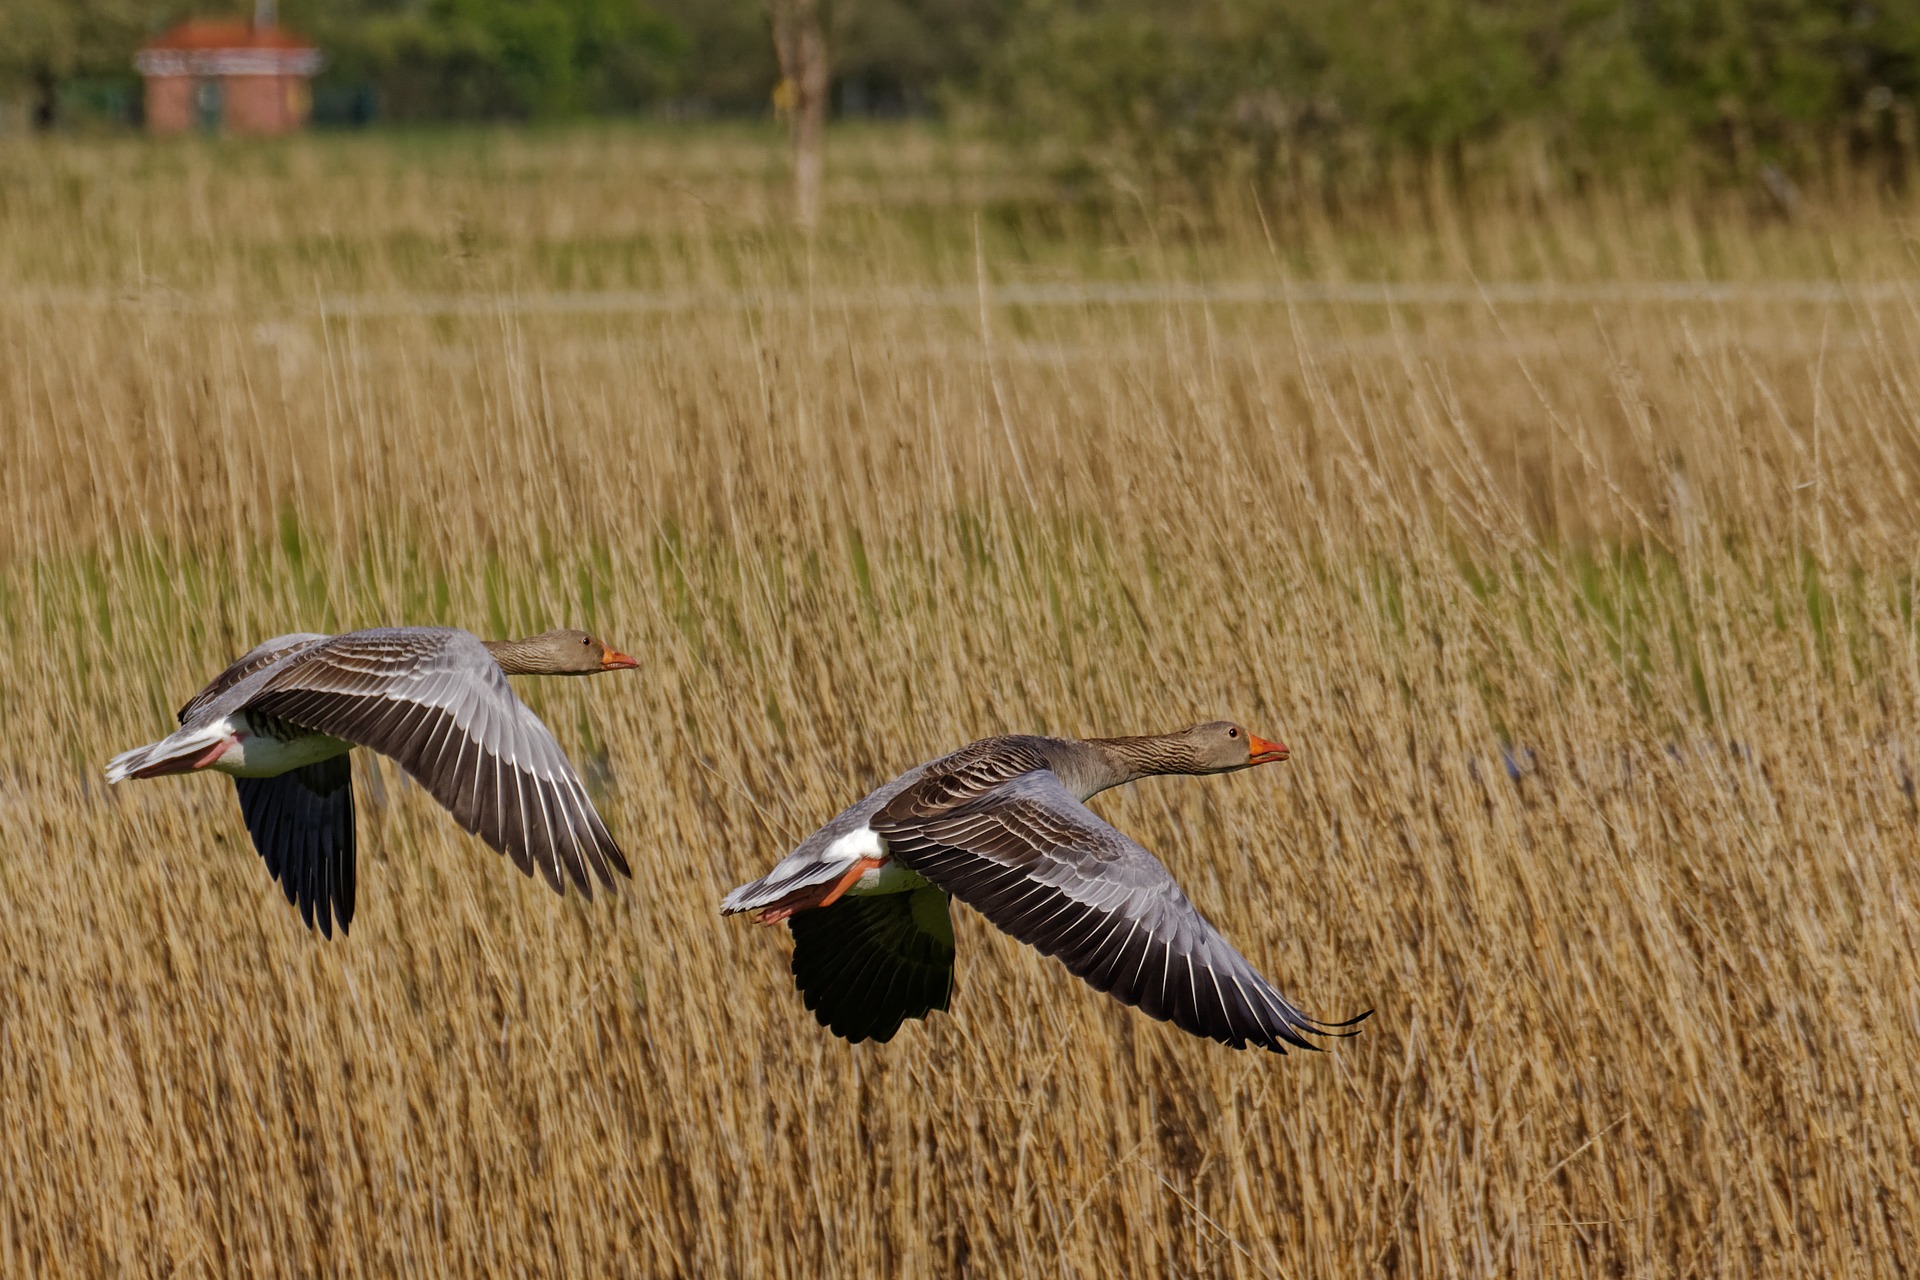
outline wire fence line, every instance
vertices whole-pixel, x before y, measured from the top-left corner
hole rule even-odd
[[[1897,280],[1721,282],[1699,281],[1389,283],[1297,281],[1007,283],[985,286],[917,287],[806,290],[754,289],[663,292],[635,290],[474,293],[470,294],[410,293],[322,295],[280,314],[342,319],[435,316],[676,314],[768,310],[901,310],[993,307],[1056,308],[1086,307],[1351,305],[1393,307],[1469,306],[1722,305],[1748,303],[1847,305],[1920,304],[1920,279]],[[0,289],[0,304],[24,308],[142,309],[211,314],[254,310],[246,299],[195,294],[171,288],[83,289],[19,287]]]

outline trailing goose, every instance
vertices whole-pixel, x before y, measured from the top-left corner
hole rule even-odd
[[[346,933],[355,907],[355,830],[348,751],[360,745],[392,758],[451,812],[460,826],[508,856],[528,876],[537,865],[553,890],[564,893],[563,875],[590,898],[589,868],[610,889],[613,871],[630,876],[629,867],[548,728],[516,697],[505,678],[509,674],[583,675],[637,667],[637,661],[580,630],[554,630],[522,640],[485,641],[456,628],[407,627],[363,630],[334,636],[298,632],[267,640],[234,662],[179,710],[180,729],[155,743],[118,754],[106,768],[108,782],[209,769],[232,775],[253,844],[307,924],[330,938],[334,921]]]
[[[1281,995],[1198,913],[1155,855],[1095,815],[1083,802],[1099,792],[1153,775],[1226,773],[1287,758],[1288,747],[1259,738],[1229,722],[1213,722],[1165,735],[1082,740],[1027,736],[990,737],[904,773],[838,815],[760,878],[725,897],[722,913],[756,912],[761,923],[787,922],[795,939],[791,971],[806,1004],[821,1024],[851,1042],[890,1040],[904,1020],[950,1008],[955,950],[948,901],[957,896],[1005,932],[1061,960],[1076,976],[1151,1016],[1234,1047],[1315,1048],[1305,1035],[1341,1034],[1370,1014],[1329,1025],[1312,1020]]]

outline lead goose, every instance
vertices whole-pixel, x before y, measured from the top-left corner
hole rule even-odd
[[[723,914],[757,910],[762,924],[786,920],[794,936],[792,970],[801,995],[820,1023],[851,1042],[890,1040],[904,1020],[949,1008],[955,951],[948,902],[957,895],[1002,930],[1061,960],[1077,977],[1156,1018],[1237,1048],[1315,1048],[1306,1034],[1340,1034],[1369,1014],[1341,1023],[1319,1024],[1286,1000],[1197,912],[1156,856],[1088,810],[1082,801],[1104,790],[1153,775],[1226,773],[1286,758],[1289,750],[1226,722],[1212,722],[1167,735],[1084,740],[1013,736],[985,739],[902,774],[838,815],[760,878],[725,897]]]
[[[582,675],[637,667],[637,662],[580,630],[556,630],[518,641],[482,641],[468,632],[444,628],[408,627],[364,630],[333,636],[297,632],[265,641],[233,663],[180,709],[180,728],[164,740],[117,755],[106,768],[108,782],[209,769],[234,776],[242,811],[255,847],[307,924],[331,938],[333,920],[346,933],[355,907],[355,828],[348,751],[357,744],[391,757],[452,813],[456,821],[531,875],[536,864],[554,891],[564,893],[563,873],[589,898],[588,867],[611,889],[612,870],[632,874],[564,754],[542,722],[516,697],[505,678],[508,674]]]

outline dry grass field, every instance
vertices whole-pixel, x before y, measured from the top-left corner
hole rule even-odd
[[[1895,1276],[1920,1268],[1920,629],[1920,209],[1866,192],[1813,200],[1789,223],[1728,200],[1407,191],[1369,211],[1070,207],[1001,156],[924,132],[849,133],[836,144],[830,222],[810,244],[784,228],[780,150],[757,133],[586,130],[151,147],[122,140],[0,143],[0,1273],[151,1275]],[[1281,1059],[1194,1041],[1098,995],[961,909],[956,1009],[851,1049],[817,1027],[789,986],[786,933],[719,917],[717,899],[866,787],[928,755],[990,732],[1145,733],[1226,714],[1293,745],[1291,762],[1221,779],[1151,781],[1096,803],[1161,854],[1204,911],[1309,1013],[1377,1012],[1357,1038]],[[459,624],[488,635],[585,624],[644,660],[639,674],[521,685],[586,772],[638,878],[589,904],[521,877],[391,769],[360,766],[361,906],[347,941],[308,935],[254,857],[224,778],[102,785],[108,755],[159,735],[182,700],[234,654],[271,633],[404,622]]]

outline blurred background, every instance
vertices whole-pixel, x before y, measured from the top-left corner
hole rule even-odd
[[[965,123],[1011,141],[1059,148],[1054,168],[1178,186],[1259,181],[1361,189],[1406,157],[1435,157],[1462,173],[1488,166],[1521,167],[1542,182],[1642,174],[1654,181],[1751,182],[1782,204],[1838,166],[1869,166],[1892,182],[1910,182],[1916,162],[1916,95],[1920,95],[1920,6],[1874,0],[1363,0],[1334,5],[1307,0],[317,0],[251,6],[220,0],[12,0],[0,10],[0,125],[11,130],[102,130],[184,126],[156,116],[135,63],[143,48],[185,43],[216,47],[251,45],[246,28],[275,26],[318,54],[297,68],[311,95],[294,112],[319,128],[369,128],[463,121],[549,121],[594,117],[918,117]],[[202,95],[191,125],[245,129]]]
[[[1830,1276],[1920,1272],[1920,537],[1920,4],[1845,0],[280,0],[0,0],[0,949],[0,1275],[289,1275]],[[792,989],[785,933],[719,917],[719,897],[895,771],[984,734],[1149,732],[1223,715],[1291,744],[1289,763],[1222,780],[1153,783],[1100,798],[1101,812],[1163,856],[1196,906],[1309,1012],[1376,1015],[1329,1054],[1240,1055],[1140,1017],[962,910],[955,1010],[853,1049],[822,1032]],[[646,662],[634,677],[520,687],[578,765],[639,879],[589,904],[519,876],[369,754],[356,761],[362,887],[351,939],[314,939],[261,869],[224,781],[101,784],[110,754],[161,734],[188,693],[264,635],[396,623],[455,625],[498,636],[582,624]]]

